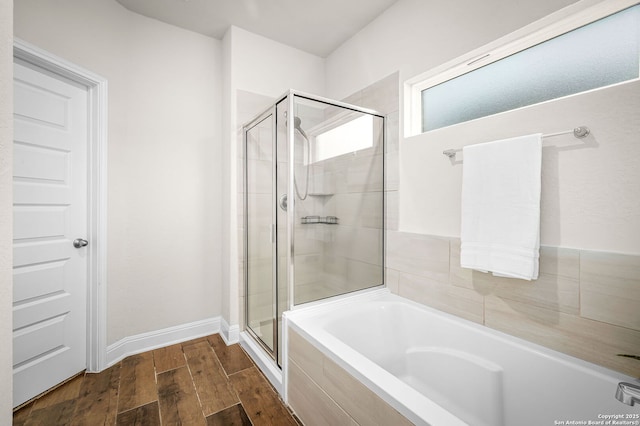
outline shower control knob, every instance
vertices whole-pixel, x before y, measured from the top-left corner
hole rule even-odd
[[[73,241],[73,246],[76,248],[80,248],[84,247],[88,245],[88,241],[84,239],[78,238]]]

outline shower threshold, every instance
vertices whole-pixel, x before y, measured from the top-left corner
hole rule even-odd
[[[274,387],[279,394],[283,395],[283,382],[282,371],[275,362],[253,338],[246,331],[240,332],[240,343],[242,347],[256,364]]]

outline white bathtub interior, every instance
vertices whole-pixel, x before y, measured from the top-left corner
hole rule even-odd
[[[640,408],[624,405],[615,399],[616,385],[622,381],[635,381],[630,377],[604,368],[415,303],[389,293],[384,289],[369,294],[327,304],[322,308],[286,313],[286,323],[338,364],[365,384],[383,399],[416,424],[462,424],[496,426],[505,425],[540,425],[569,420],[597,421],[602,414],[640,413]]]
[[[386,369],[392,374],[436,403],[471,424],[478,425],[504,425],[502,417],[503,407],[502,368],[494,363],[462,351],[439,347],[416,347],[406,350],[404,362],[399,363],[398,368]]]

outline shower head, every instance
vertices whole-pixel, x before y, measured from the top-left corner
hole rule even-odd
[[[307,136],[303,129],[301,127],[301,119],[297,116],[295,116],[294,119],[294,128],[300,132],[304,138],[308,140]]]
[[[295,192],[298,198],[303,201],[307,198],[308,194],[309,184],[310,145],[310,141],[305,132],[301,127],[301,120],[298,116],[294,116],[293,126],[295,131],[296,130],[302,135],[306,143],[306,151],[303,147],[303,152],[306,152],[306,163],[304,163],[304,168],[306,171],[306,178],[305,182],[304,195],[301,195],[299,190],[296,176],[295,169],[293,178],[294,182]],[[285,112],[285,118],[286,116],[286,110]],[[295,136],[294,139],[295,142]]]

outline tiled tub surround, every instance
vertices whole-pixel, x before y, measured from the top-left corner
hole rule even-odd
[[[499,277],[459,267],[460,239],[437,237],[389,230],[387,234],[387,285],[392,292],[415,301],[509,334],[635,377],[640,377],[640,361],[617,354],[640,355],[640,256],[550,247],[541,247],[539,279],[531,282]]]
[[[618,382],[634,380],[625,375],[513,337],[391,294],[386,290],[378,290],[316,307],[285,314],[288,337],[288,403],[305,424],[407,424],[452,426],[467,424],[484,426],[553,424],[558,419],[598,420],[602,413],[630,414],[638,412],[635,407],[624,405],[614,398]]]
[[[384,112],[387,118],[386,147],[386,285],[395,293],[418,302],[524,339],[636,377],[640,377],[640,361],[617,356],[621,354],[640,355],[640,256],[554,247],[541,247],[540,278],[531,282],[496,277],[459,267],[460,239],[400,232],[398,221],[398,199],[400,193],[398,179],[399,123],[399,75],[395,73],[348,97],[345,101]]]

